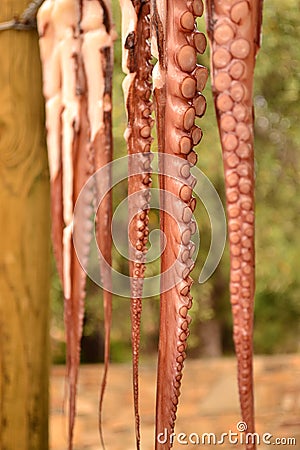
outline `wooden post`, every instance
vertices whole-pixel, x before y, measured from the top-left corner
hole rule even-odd
[[[48,450],[48,385],[49,363],[49,251],[50,247],[49,232],[49,182],[45,141],[44,113],[37,31],[14,31],[0,31],[0,231],[0,450]],[[28,4],[30,0],[1,0],[0,13],[0,22],[12,19],[16,15],[20,15]]]

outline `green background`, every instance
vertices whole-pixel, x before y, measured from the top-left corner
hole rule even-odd
[[[300,236],[298,225],[300,214],[300,139],[299,116],[300,70],[300,1],[296,0],[264,0],[263,34],[262,47],[257,58],[254,95],[255,115],[256,232],[256,291],[254,348],[256,354],[264,353],[297,352],[300,345],[300,256]],[[188,357],[215,356],[233,353],[231,310],[229,299],[229,255],[227,246],[216,273],[204,285],[194,284],[192,291],[194,302],[191,312],[192,320],[188,351]],[[221,152],[210,86],[209,82],[204,92],[207,99],[208,107],[206,114],[199,122],[204,134],[202,141],[196,148],[198,155],[198,166],[214,184],[224,204],[224,179]],[[84,334],[82,345],[82,362],[94,362],[102,360],[103,328],[102,291],[88,280]],[[126,125],[124,106],[120,100],[123,96],[121,84],[124,77],[121,68],[120,15],[118,0],[113,0],[114,18],[119,37],[115,45],[115,51],[113,129],[115,158],[127,155],[123,135]],[[129,299],[113,298],[112,361],[126,361],[131,359]],[[53,362],[64,362],[64,341],[62,292],[53,261],[53,270],[51,296],[52,310],[51,335]],[[142,322],[142,334],[141,357],[145,359],[153,355],[157,349],[159,318],[159,298],[144,299]],[[200,264],[194,268],[192,275],[196,281],[208,251],[210,240],[209,220],[199,200],[196,215],[201,237]],[[114,268],[124,273],[128,273],[127,263],[114,248]],[[114,207],[126,194],[126,183],[116,187],[114,194]],[[151,229],[159,227],[157,211],[151,211],[150,216]],[[147,267],[146,276],[159,272],[159,260]],[[203,65],[209,66],[209,48],[199,61]],[[204,31],[204,17],[199,20],[199,29]],[[156,187],[158,182],[154,176],[153,182]],[[153,152],[157,149],[154,141]]]

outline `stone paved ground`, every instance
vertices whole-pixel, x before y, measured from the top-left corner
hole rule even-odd
[[[236,432],[236,425],[240,419],[236,384],[235,361],[232,357],[227,359],[186,361],[182,392],[179,406],[176,433],[214,433],[219,436],[229,430]],[[261,444],[257,450],[267,450],[271,448],[300,450],[300,355],[270,357],[255,357],[256,414],[257,432],[261,434],[270,433],[274,436],[270,441],[272,446]],[[111,364],[104,407],[104,430],[107,450],[135,450],[131,385],[131,366],[127,364]],[[97,423],[99,382],[103,366],[81,366],[78,399],[78,411],[75,434],[75,450],[100,450]],[[156,364],[141,363],[140,376],[142,431],[142,450],[154,450],[154,432],[155,390]],[[52,368],[51,389],[51,404],[50,437],[51,450],[66,450],[66,422],[61,410],[64,390],[64,367],[57,366]],[[176,442],[173,450],[205,448],[207,449],[215,447],[225,450],[244,449],[243,445],[233,445],[228,442],[222,445],[184,445]],[[274,438],[296,438],[296,445],[275,445]]]

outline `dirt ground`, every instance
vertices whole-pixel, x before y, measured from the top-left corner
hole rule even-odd
[[[244,449],[243,445],[234,444],[236,438],[240,440],[241,433],[236,429],[240,419],[236,380],[236,365],[234,357],[211,360],[188,360],[185,365],[182,390],[177,417],[174,445],[174,449],[219,448],[224,450],[235,449]],[[266,450],[271,448],[300,449],[300,355],[281,355],[272,357],[255,357],[255,368],[256,430],[261,440],[258,450]],[[134,423],[131,383],[131,364],[111,364],[104,406],[104,429],[106,450],[135,450]],[[74,450],[101,450],[97,425],[99,388],[103,367],[99,365],[81,366],[78,393],[78,401]],[[154,432],[156,363],[141,363],[140,376],[141,450],[154,450]],[[65,368],[55,365],[52,369],[51,389],[50,450],[66,450],[66,420],[62,410]],[[226,441],[222,444],[213,444],[213,437],[201,444],[202,433],[214,433],[219,441],[222,433],[231,431],[238,434],[231,437],[232,443]],[[183,435],[178,439],[178,433],[186,433],[186,439]],[[201,443],[196,443],[198,435]],[[262,443],[264,434],[266,442]]]

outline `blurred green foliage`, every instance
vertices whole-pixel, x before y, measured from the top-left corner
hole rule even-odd
[[[300,233],[298,229],[298,222],[300,215],[300,129],[299,125],[300,61],[300,15],[295,13],[300,9],[300,0],[285,0],[284,5],[278,0],[265,0],[262,47],[258,55],[255,76],[255,81],[256,185],[256,293],[254,345],[256,353],[294,352],[299,350],[300,312]],[[193,287],[194,304],[191,313],[193,319],[189,341],[189,352],[192,357],[211,353],[204,341],[216,339],[215,350],[210,354],[218,354],[218,348],[224,354],[233,352],[231,312],[229,300],[229,257],[227,247],[220,264],[214,275],[203,286],[196,283]],[[198,122],[205,134],[198,148],[198,166],[212,181],[224,204],[224,180],[221,151],[218,141],[218,134],[209,82],[204,92],[208,103],[207,114]],[[114,151],[115,158],[127,155],[123,135],[126,125],[126,120],[121,83],[124,77],[121,70],[120,15],[118,0],[113,0],[115,22],[119,36],[115,46],[114,101],[113,117]],[[112,361],[125,361],[131,358],[129,300],[115,297],[113,305]],[[103,343],[103,318],[101,290],[89,281],[87,287],[86,313],[84,334],[86,338],[97,335],[100,348]],[[159,315],[159,298],[144,300],[142,323],[142,357],[146,358],[157,350]],[[54,361],[63,361],[63,304],[60,284],[54,269],[52,288],[52,334],[54,345]],[[201,237],[200,263],[193,272],[193,279],[197,279],[208,251],[210,240],[209,222],[204,206],[198,201],[196,216]],[[114,249],[114,267],[122,271],[127,271],[126,261]],[[116,188],[114,195],[114,205],[126,196],[126,187],[124,183]],[[158,211],[151,211],[152,228],[158,228]],[[159,260],[147,269],[146,275],[159,272]],[[209,50],[199,60],[200,64],[209,65]],[[200,19],[198,27],[204,31],[204,20]],[[83,360],[92,360],[84,356],[88,351],[83,347]],[[101,348],[97,351],[101,360]],[[156,151],[155,141],[152,150]]]

